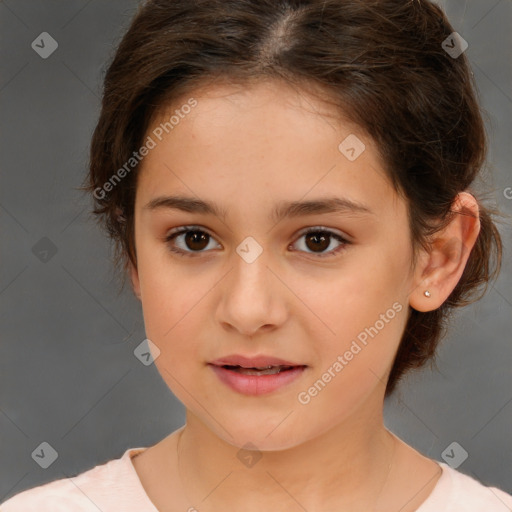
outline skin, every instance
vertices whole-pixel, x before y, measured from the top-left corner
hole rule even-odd
[[[477,203],[471,194],[462,192],[452,207],[472,215],[457,215],[447,228],[437,234],[430,251],[421,251],[414,266],[405,199],[396,194],[384,172],[376,145],[361,128],[329,114],[329,107],[303,91],[299,93],[282,82],[260,82],[247,88],[222,82],[202,88],[160,113],[148,134],[191,96],[199,102],[143,160],[138,179],[135,208],[135,236],[137,267],[130,267],[133,287],[142,304],[147,337],[161,350],[155,362],[164,381],[186,408],[186,425],[133,459],[134,466],[150,499],[160,511],[189,510],[192,505],[203,512],[240,509],[246,511],[289,510],[414,511],[427,498],[440,477],[440,467],[391,434],[382,423],[385,384],[407,320],[408,306],[424,312],[438,308],[458,283],[480,228]],[[241,395],[224,385],[206,363],[227,354],[271,355],[308,366],[299,378],[275,392],[257,397]],[[273,221],[268,217],[276,202],[319,199],[329,196],[343,197],[365,204],[373,213],[322,213]],[[298,394],[311,387],[363,331],[396,303],[403,307],[325,387],[305,405],[298,401]],[[150,210],[143,207],[157,196],[178,194],[215,202],[226,211],[226,218],[171,209]],[[171,244],[191,253],[198,245],[186,245],[184,234],[168,243],[164,239],[172,228],[198,225],[210,235],[193,257],[182,257],[170,251]],[[308,227],[323,227],[351,241],[339,253],[328,255],[341,244],[331,237],[321,249],[300,232]],[[349,134],[355,134],[367,148],[352,162],[337,147]],[[250,235],[264,250],[250,265],[235,250]],[[236,453],[250,441],[261,458],[250,468],[242,463]],[[177,442],[181,451],[178,470]]]

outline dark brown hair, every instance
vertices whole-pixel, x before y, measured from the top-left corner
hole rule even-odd
[[[204,84],[220,78],[248,85],[262,79],[278,79],[332,103],[338,113],[359,125],[376,142],[390,180],[398,193],[407,201],[413,248],[428,248],[429,237],[452,220],[451,206],[457,194],[470,188],[485,162],[487,147],[485,129],[475,92],[476,88],[465,54],[455,57],[443,49],[443,43],[454,31],[440,8],[428,0],[150,0],[141,5],[106,72],[101,113],[91,142],[89,174],[83,189],[94,195],[94,213],[116,245],[115,264],[122,264],[123,288],[130,261],[136,266],[134,235],[134,205],[138,165],[107,191],[104,186],[141,145],[157,111]],[[492,217],[497,211],[484,207],[479,199],[481,230],[461,279],[445,303],[433,312],[419,312],[410,308],[408,321],[387,383],[386,396],[390,395],[404,372],[434,360],[435,351],[453,308],[474,302],[476,291],[498,274],[501,265],[502,241]]]

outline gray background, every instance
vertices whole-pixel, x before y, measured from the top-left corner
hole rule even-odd
[[[145,337],[140,303],[132,296],[129,286],[119,297],[112,276],[110,244],[88,215],[90,200],[77,190],[85,174],[90,139],[99,111],[100,84],[107,62],[136,9],[137,0],[9,0],[0,2],[1,185],[0,189],[1,257],[0,290],[0,436],[0,502],[33,486],[74,474],[119,457],[129,447],[153,445],[184,423],[184,409],[167,388],[154,366],[144,366],[132,353]],[[502,225],[506,249],[502,275],[483,300],[460,311],[440,349],[438,371],[425,370],[411,375],[385,407],[386,424],[394,433],[426,455],[439,461],[445,448],[455,440],[470,454],[458,470],[512,493],[512,449],[510,439],[512,428],[512,277],[510,226]],[[455,29],[469,42],[468,54],[477,80],[491,140],[490,173],[485,182],[492,199],[505,214],[512,214],[512,199],[505,198],[506,187],[512,187],[511,158],[511,0],[448,0],[442,2]],[[58,49],[47,59],[42,59],[30,46],[41,32],[48,32],[58,41]],[[47,442],[59,453],[56,462],[43,470],[30,455],[43,442]]]

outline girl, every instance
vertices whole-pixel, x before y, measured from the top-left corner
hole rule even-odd
[[[119,261],[142,305],[150,361],[154,361],[165,382],[186,407],[186,425],[153,446],[128,449],[123,456],[78,475],[22,492],[2,505],[1,511],[109,511],[166,512],[242,510],[387,512],[504,511],[512,509],[512,496],[420,454],[385,428],[382,405],[405,373],[432,360],[448,315],[499,272],[502,242],[489,212],[470,190],[484,162],[487,143],[461,36],[456,35],[440,8],[426,0],[150,0],[142,6],[121,43],[106,76],[101,115],[92,140],[89,178],[85,188],[94,196],[96,214],[117,244]],[[447,452],[446,461],[464,456],[456,444]]]

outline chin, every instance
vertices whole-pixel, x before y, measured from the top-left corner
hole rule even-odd
[[[239,432],[232,438],[225,436],[224,441],[241,450],[254,450],[262,452],[281,451],[291,449],[301,444],[305,440],[301,439],[294,439],[284,433],[284,435],[264,438],[262,439],[258,434],[258,433],[248,429],[249,430]]]
[[[257,450],[262,452],[269,451],[281,451],[293,448],[316,436],[311,430],[305,431],[298,426],[308,425],[304,421],[295,419],[295,422],[282,421],[288,413],[279,415],[279,418],[274,421],[266,420],[262,421],[261,416],[253,421],[246,416],[241,422],[234,418],[226,418],[219,423],[228,425],[229,434],[220,426],[209,421],[207,423],[208,428],[217,436],[227,443],[239,449],[248,450]]]

